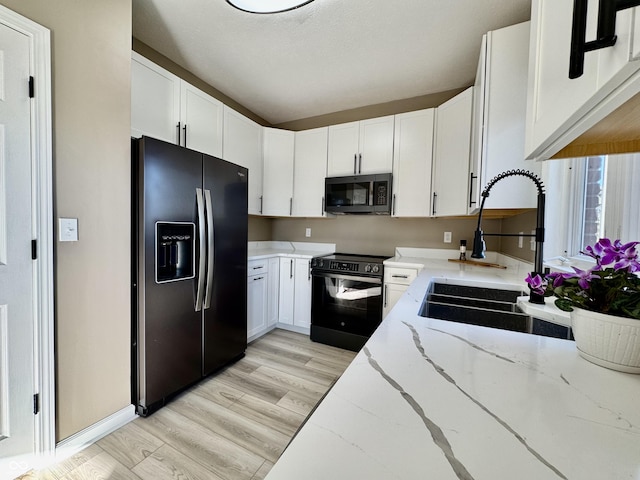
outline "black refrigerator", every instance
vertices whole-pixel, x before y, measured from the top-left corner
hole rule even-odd
[[[138,414],[145,416],[159,408],[174,394],[243,355],[247,345],[247,192],[248,170],[230,162],[149,137],[132,140],[132,398]]]

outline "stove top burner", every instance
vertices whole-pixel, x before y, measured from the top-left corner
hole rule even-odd
[[[341,253],[336,253],[319,257],[312,258],[312,268],[317,271],[349,273],[379,277],[383,277],[383,267],[382,262],[390,257],[369,255]]]

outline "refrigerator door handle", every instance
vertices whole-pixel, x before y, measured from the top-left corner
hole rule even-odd
[[[197,286],[195,304],[195,311],[202,311],[203,294],[205,279],[204,275],[205,271],[206,248],[205,227],[205,215],[204,208],[203,193],[201,188],[196,188],[196,199],[198,218],[199,253],[199,264],[197,280]]]
[[[213,287],[214,263],[214,223],[212,206],[211,191],[205,188],[204,192],[206,216],[207,220],[207,270],[206,291],[204,299],[204,309],[210,308],[211,299]]]

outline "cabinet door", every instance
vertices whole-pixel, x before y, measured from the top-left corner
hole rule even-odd
[[[248,195],[248,214],[258,215],[262,213],[262,178],[263,174],[262,145],[262,127],[256,123],[225,105],[224,110],[223,149],[223,158],[228,161],[249,168]]]
[[[486,85],[485,81],[486,73],[487,49],[487,34],[482,37],[480,53],[475,82],[473,88],[472,130],[471,147],[471,156],[469,170],[469,193],[468,214],[474,214],[480,209],[481,193],[483,186],[481,178],[481,167],[484,149],[483,148],[485,124],[485,93]]]
[[[358,167],[357,174],[363,174],[388,173],[392,171],[393,160],[394,126],[394,115],[389,116],[360,121],[359,132]]]
[[[278,296],[279,300],[278,305],[278,322],[283,324],[294,325],[294,275],[295,271],[294,264],[295,262],[293,258],[279,258],[279,289]]]
[[[270,327],[276,324],[278,320],[279,273],[279,257],[274,257],[269,259],[268,270],[267,302],[267,326]]]
[[[247,308],[247,337],[250,338],[266,329],[267,323],[267,276],[264,274],[257,275],[248,277],[247,294],[248,303]]]
[[[136,53],[132,51],[131,78],[131,135],[137,138],[146,135],[172,143],[178,143],[178,125],[180,114],[180,79],[176,76]]]
[[[524,147],[528,65],[530,22],[526,22],[487,33],[485,85],[484,92],[484,125],[481,151],[481,187],[485,186],[496,176],[506,171],[518,169],[530,171],[536,175],[541,175],[541,163],[525,161]],[[537,189],[529,179],[519,176],[510,178],[495,185],[485,203],[485,208],[494,209],[514,209],[537,208]]]
[[[263,205],[262,214],[274,216],[290,216],[292,212],[293,190],[294,148],[295,132],[284,130],[264,127],[263,132],[263,152],[264,156],[263,177]]]
[[[447,216],[466,215],[468,200],[468,184],[470,153],[472,101],[472,86],[437,108],[436,113],[432,207],[432,216]]]
[[[393,308],[400,298],[409,287],[406,285],[401,285],[389,283],[390,284],[385,284],[384,289],[383,317],[386,317],[389,312]]]
[[[573,11],[573,0],[533,0],[531,15],[531,41],[527,111],[527,128],[525,150],[527,158],[548,158],[597,123],[615,108],[612,103],[609,108],[603,100],[640,67],[639,63],[628,61],[636,54],[632,37],[634,9],[628,9],[618,13],[616,24],[616,46],[585,53],[584,72],[581,77],[574,79],[568,78]],[[588,0],[587,41],[594,40],[596,35],[598,8],[599,0]],[[597,106],[599,112],[591,113]]]
[[[294,178],[293,185],[293,216],[304,217],[320,217],[325,216],[324,207],[324,180],[327,175],[328,127],[295,132]]]
[[[327,176],[331,177],[340,176],[345,176],[357,174],[358,163],[359,137],[359,122],[351,122],[328,127],[328,151]]]
[[[294,303],[294,325],[299,327],[310,328],[311,306],[311,287],[310,260],[297,258],[295,261],[295,285],[294,292],[295,296]]]
[[[223,116],[223,106],[221,102],[184,81],[181,84],[181,110],[182,132],[181,145],[220,158],[222,157]]]
[[[393,204],[392,215],[399,217],[427,217],[431,215],[431,181],[434,117],[435,109],[428,109],[397,115],[395,121],[393,176]]]

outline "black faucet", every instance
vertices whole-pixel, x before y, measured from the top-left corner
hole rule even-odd
[[[487,185],[481,194],[482,199],[478,219],[477,229],[474,234],[473,250],[471,256],[473,258],[485,258],[485,243],[483,239],[484,236],[520,236],[520,234],[506,234],[500,233],[486,234],[482,232],[481,228],[482,214],[486,198],[489,197],[489,193],[492,187],[499,181],[505,178],[513,176],[523,176],[528,178],[534,182],[538,190],[537,203],[537,217],[535,234],[521,235],[528,237],[535,237],[536,244],[534,262],[534,270],[533,274],[543,274],[543,246],[545,234],[544,222],[545,212],[545,197],[544,186],[540,178],[531,172],[519,169],[504,172],[493,178]],[[532,292],[531,299],[532,303],[543,303],[544,299],[536,297]]]

